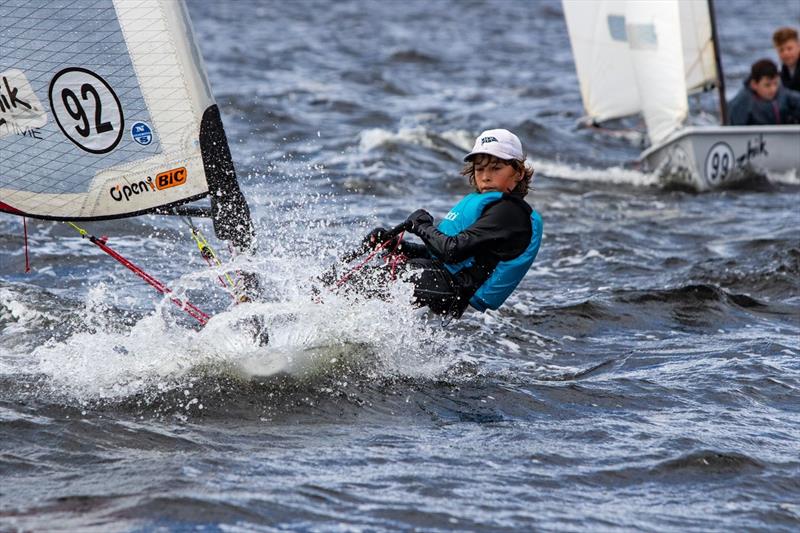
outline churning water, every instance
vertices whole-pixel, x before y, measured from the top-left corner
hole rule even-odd
[[[259,234],[260,254],[247,265],[261,272],[270,299],[231,308],[176,219],[153,217],[86,225],[93,232],[216,315],[202,332],[130,274],[63,225],[29,220],[33,273],[24,275],[21,222],[6,215],[0,225],[0,530],[438,531],[607,530],[798,530],[800,522],[800,179],[790,174],[729,191],[701,194],[670,190],[630,165],[640,151],[635,134],[615,138],[573,128],[582,108],[560,3],[496,1],[326,2],[194,2],[188,5]],[[440,218],[468,188],[457,172],[475,134],[489,127],[507,127],[520,135],[538,172],[529,200],[545,218],[545,234],[538,260],[504,308],[444,325],[406,306],[408,287],[398,284],[388,301],[327,296],[316,304],[308,281],[376,224],[393,225],[421,206]],[[753,60],[774,56],[769,37],[776,26],[800,23],[798,3],[717,2],[727,86],[736,90]],[[239,325],[255,314],[265,318],[272,338],[265,349],[243,334]],[[710,95],[699,106],[714,110]]]

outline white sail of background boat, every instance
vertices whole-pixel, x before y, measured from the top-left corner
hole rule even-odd
[[[720,91],[720,118],[723,125],[726,120],[724,84],[716,43],[713,3],[693,0],[600,0],[596,1],[562,0],[585,110],[589,120],[596,123],[641,113],[646,124],[650,147],[641,154],[640,160],[645,171],[655,172],[668,181],[703,190],[726,186],[754,174],[800,172],[800,126],[685,126],[689,112],[688,95],[717,87]]]

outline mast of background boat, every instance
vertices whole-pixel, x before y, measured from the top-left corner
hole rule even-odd
[[[727,105],[725,93],[725,85],[717,33],[714,5],[714,0],[707,0],[711,27],[711,33],[714,50],[715,62],[717,74],[717,83],[719,98],[720,121],[722,125],[726,125],[728,121]]]

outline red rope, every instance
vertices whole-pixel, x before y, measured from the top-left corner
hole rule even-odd
[[[402,241],[403,231],[394,238],[387,241],[385,241],[378,246],[358,265],[354,267],[335,283],[337,288],[344,284],[352,275],[364,267],[368,263],[383,249],[394,241],[394,246],[389,256],[385,261],[391,264],[391,270],[392,280],[396,280],[396,267],[405,261],[405,256],[397,252],[399,246]]]
[[[26,217],[23,217],[24,237],[24,242],[25,264],[25,273],[29,273],[31,269],[30,268],[29,251],[28,240],[27,221]]]
[[[401,232],[396,238],[395,245],[392,251],[387,259],[391,266],[391,273],[392,281],[396,280],[396,272],[397,266],[405,262],[406,258],[403,254],[398,252],[398,250],[402,242],[402,239],[404,232]]]
[[[353,274],[362,268],[382,249],[388,244],[388,240],[387,242],[382,243],[371,252],[364,261],[352,269],[340,279],[336,283],[337,288],[344,284]]]
[[[109,255],[138,276],[162,294],[170,294],[174,292],[161,282],[146,272],[141,268],[106,245],[104,240],[98,239],[93,236],[88,236],[89,240]],[[183,301],[176,297],[171,297],[170,300],[177,306],[186,312],[204,326],[211,317],[199,309],[188,301]]]

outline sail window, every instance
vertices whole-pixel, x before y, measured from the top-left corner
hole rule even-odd
[[[658,47],[658,40],[654,24],[628,24],[626,29],[629,37],[629,43],[632,50],[656,50]]]
[[[608,27],[611,38],[616,41],[627,42],[628,38],[627,37],[625,16],[619,15],[615,15],[609,14],[607,18]]]

